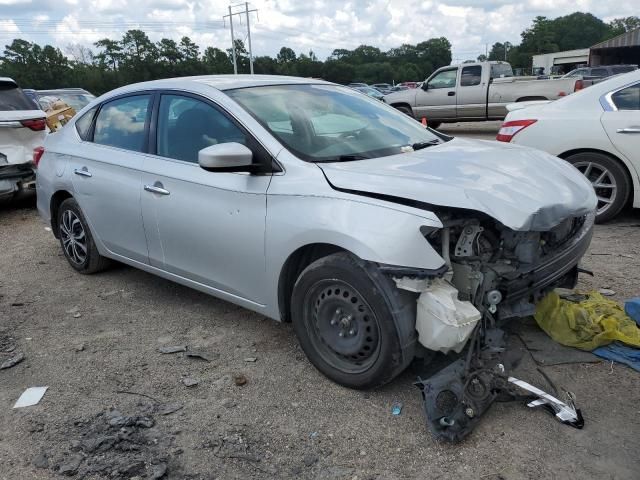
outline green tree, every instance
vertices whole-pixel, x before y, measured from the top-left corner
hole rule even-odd
[[[617,18],[611,21],[608,25],[610,29],[611,36],[616,36],[624,33],[630,31],[640,28],[640,18],[636,16],[625,17]]]
[[[210,74],[224,74],[233,73],[233,69],[231,61],[228,54],[224,51],[215,47],[209,47],[205,49],[202,60],[204,64],[204,72]]]

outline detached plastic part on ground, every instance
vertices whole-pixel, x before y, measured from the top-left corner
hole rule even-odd
[[[507,348],[504,331],[490,324],[486,316],[473,332],[465,355],[426,380],[419,378],[415,385],[421,389],[428,427],[436,439],[454,442],[459,442],[472,432],[482,416],[495,401],[525,401],[530,408],[541,407],[545,408],[563,423],[581,429],[584,423],[580,410],[575,407],[574,396],[570,392],[566,393],[566,402],[525,381],[512,376],[508,373],[520,362]]]

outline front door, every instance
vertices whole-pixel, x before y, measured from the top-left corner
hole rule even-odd
[[[456,93],[457,103],[457,119],[479,119],[484,120],[486,117],[486,97],[487,89],[482,80],[482,65],[462,66],[460,75],[459,86]]]
[[[81,155],[76,156],[72,154],[69,163],[72,173],[73,183],[76,199],[90,224],[92,230],[111,252],[144,263],[148,263],[148,252],[140,207],[141,189],[141,171],[147,139],[151,108],[150,104],[151,94],[138,94],[117,98],[102,105],[96,117],[92,135],[84,141]]]
[[[259,303],[265,302],[265,254],[264,250],[266,203],[266,193],[271,177],[267,175],[252,175],[245,173],[225,173],[204,171],[197,163],[199,150],[216,143],[239,142],[249,146],[248,135],[220,109],[203,98],[168,93],[161,95],[158,110],[155,140],[155,155],[149,155],[144,162],[142,180],[144,190],[141,203],[151,264],[166,271],[222,291]]]
[[[456,119],[456,94],[457,68],[450,68],[452,69],[441,70],[425,82],[421,89],[417,92],[416,99],[415,115],[418,120],[425,116],[429,121],[435,120]]]

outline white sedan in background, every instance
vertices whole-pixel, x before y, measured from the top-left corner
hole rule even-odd
[[[573,164],[590,180],[596,191],[598,202],[596,221],[603,222],[614,218],[631,198],[635,208],[640,208],[640,69],[630,73],[617,76],[553,102],[536,102],[510,105],[508,114],[497,136],[497,140],[538,148],[564,159]]]

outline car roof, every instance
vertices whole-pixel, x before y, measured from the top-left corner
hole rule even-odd
[[[0,77],[0,83],[9,83],[13,84],[17,86],[17,83],[12,78],[8,77]]]
[[[226,75],[211,75],[169,78],[133,84],[119,88],[109,93],[109,95],[133,92],[143,89],[156,89],[169,88],[178,86],[187,88],[190,84],[194,86],[203,84],[222,91],[234,89],[263,86],[317,84],[335,85],[333,83],[318,79],[287,76],[269,75],[230,74]]]

